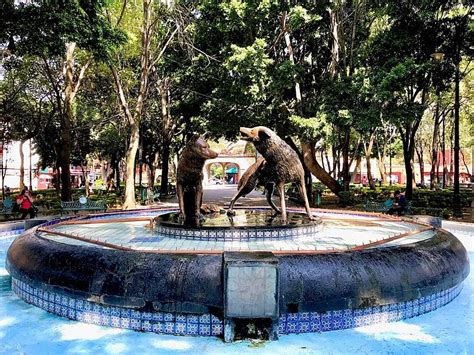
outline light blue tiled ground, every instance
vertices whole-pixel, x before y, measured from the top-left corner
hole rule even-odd
[[[12,292],[10,286],[10,279],[3,266],[7,248],[14,237],[0,237],[0,353],[11,354],[137,354],[240,354],[244,353],[255,354],[368,354],[394,353],[413,354],[465,354],[474,353],[474,265],[471,263],[471,274],[465,282],[463,291],[455,300],[438,310],[407,321],[374,325],[355,329],[316,334],[294,335],[283,335],[278,342],[269,342],[257,345],[247,342],[227,344],[216,338],[195,338],[150,334],[74,322],[51,315],[40,309],[20,301]],[[468,249],[471,260],[474,260],[474,232],[458,234],[460,239]]]

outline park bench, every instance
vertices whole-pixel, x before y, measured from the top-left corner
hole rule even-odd
[[[391,204],[387,203],[387,201],[381,202],[377,201],[367,200],[364,205],[364,209],[367,213],[368,212],[387,213],[390,209],[391,208]],[[412,202],[408,200],[407,205],[404,214],[408,214],[407,215],[412,213]]]
[[[171,184],[168,184],[168,191],[166,195],[160,194],[159,195],[160,198],[165,199],[174,198],[172,197],[176,196],[176,186]]]
[[[367,200],[364,205],[364,209],[366,212],[370,212],[387,213],[391,206],[390,206],[384,202],[375,201],[369,200]]]
[[[100,200],[98,201],[94,201],[90,200],[83,196],[77,201],[61,201],[61,216],[65,212],[93,211],[101,211],[106,212],[107,206],[105,202]]]
[[[11,199],[7,197],[2,201],[0,201],[0,215],[2,215],[6,217],[14,217],[19,215],[20,214],[19,210],[15,211],[13,211],[14,203]]]
[[[159,191],[149,188],[147,188],[142,190],[141,200],[145,205],[152,204],[155,202],[159,202],[160,195]]]

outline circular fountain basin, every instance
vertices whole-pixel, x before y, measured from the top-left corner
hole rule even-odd
[[[320,230],[322,224],[320,219],[312,220],[305,214],[294,212],[289,212],[286,221],[281,221],[281,214],[276,214],[271,210],[259,210],[237,209],[232,217],[222,213],[217,213],[205,215],[198,228],[192,228],[186,225],[178,212],[165,213],[154,218],[155,223],[154,228],[158,234],[173,238],[222,241],[237,240],[248,240],[281,239],[305,236],[312,236]]]
[[[164,226],[174,226],[177,209],[156,209],[123,213],[113,213],[57,220],[27,231],[15,240],[8,251],[6,267],[12,277],[13,291],[25,301],[58,315],[85,322],[137,330],[182,335],[206,335],[223,336],[226,319],[239,316],[238,311],[249,309],[262,300],[274,303],[273,308],[264,310],[276,325],[277,334],[319,332],[410,318],[436,309],[449,302],[458,295],[469,272],[469,262],[465,248],[454,236],[444,230],[411,221],[384,215],[335,211],[313,210],[323,223],[305,224],[303,216],[293,227],[290,223],[284,226],[266,225],[262,228],[280,231],[316,228],[316,233],[298,233],[280,238],[253,238],[188,238],[189,234],[179,237],[164,234],[158,228],[150,228],[150,221],[161,215],[174,213],[161,220]],[[270,211],[264,208],[255,208],[250,213],[238,211],[246,218],[241,231],[250,229],[247,217],[266,220]],[[229,226],[207,225],[217,232],[239,229],[235,224]],[[239,301],[239,294],[246,306],[240,308],[228,301]],[[289,209],[299,217],[303,210]],[[243,274],[239,272],[241,266],[248,267]],[[238,283],[231,278],[239,274]]]

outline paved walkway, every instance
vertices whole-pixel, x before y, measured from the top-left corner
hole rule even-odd
[[[232,198],[237,193],[237,185],[204,185],[203,203],[217,204],[227,208]],[[254,190],[246,196],[239,199],[235,206],[267,206],[266,197],[260,191]],[[165,203],[177,203],[177,200],[176,197],[168,200],[164,200]],[[287,200],[287,206],[301,206],[290,200]],[[279,205],[279,196],[273,196],[273,200],[278,207]]]

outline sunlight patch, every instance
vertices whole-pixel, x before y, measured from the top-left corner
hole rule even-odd
[[[191,348],[191,346],[188,341],[176,340],[157,340],[152,342],[152,344],[155,348],[175,350],[186,350]]]
[[[67,324],[60,327],[61,340],[94,340],[99,339],[106,336],[116,335],[122,333],[123,331],[122,329],[110,328],[102,327],[97,325],[81,323],[77,323],[75,324]]]
[[[427,343],[439,343],[439,340],[430,335],[423,332],[420,326],[413,324],[409,324],[402,322],[397,322],[393,323],[381,323],[354,329],[357,331],[373,337],[378,340],[385,340],[396,339],[408,341]]]
[[[124,352],[125,351],[127,347],[126,344],[122,343],[113,343],[105,345],[105,349],[106,351],[113,354],[120,353]]]
[[[9,326],[15,323],[15,318],[13,317],[8,317],[0,319],[0,327],[4,327]]]

